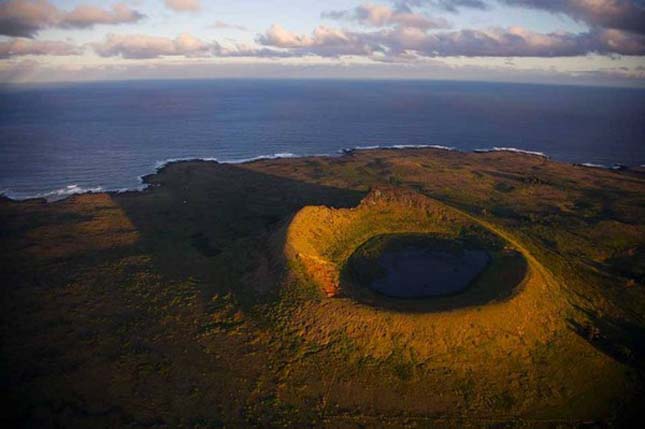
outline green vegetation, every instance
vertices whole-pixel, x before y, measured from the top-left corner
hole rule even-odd
[[[566,165],[537,157],[508,153],[472,154],[426,149],[361,151],[344,157],[267,160],[235,166],[194,161],[172,164],[145,179],[154,186],[144,192],[81,195],[57,203],[0,201],[0,278],[2,282],[2,387],[10,413],[4,414],[5,426],[32,427],[433,427],[530,427],[629,426],[642,412],[645,348],[645,291],[643,283],[645,236],[645,175],[637,171],[613,172]],[[341,269],[354,250],[372,236],[389,233],[439,233],[456,240],[472,240],[494,251],[493,262],[460,299],[472,294],[468,305],[455,308],[443,296],[425,308],[401,307],[388,300],[377,302],[344,282]],[[340,294],[327,298],[321,279],[337,278]],[[297,253],[323,258],[307,266]],[[368,191],[387,188],[380,204]]]

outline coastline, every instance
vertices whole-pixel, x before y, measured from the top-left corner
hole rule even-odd
[[[363,152],[387,150],[430,150],[445,151],[468,154],[508,153],[518,155],[539,157],[552,162],[578,167],[616,172],[621,171],[630,171],[639,172],[645,169],[645,165],[628,166],[616,163],[609,165],[587,162],[580,163],[557,160],[543,152],[527,150],[511,147],[499,147],[481,148],[470,150],[461,150],[455,147],[440,145],[412,145],[398,144],[388,146],[374,145],[343,148],[332,153],[310,154],[300,155],[288,152],[260,155],[248,158],[221,160],[215,157],[188,157],[172,158],[156,161],[151,172],[137,176],[138,185],[130,187],[111,188],[102,186],[82,187],[77,184],[71,184],[61,188],[33,195],[19,196],[9,190],[0,190],[0,198],[16,202],[42,199],[48,202],[61,201],[77,195],[102,193],[115,194],[144,191],[150,188],[151,184],[147,182],[147,178],[155,175],[171,164],[186,162],[212,162],[224,164],[240,165],[269,160],[315,158],[340,158],[344,156],[350,156],[356,152]]]

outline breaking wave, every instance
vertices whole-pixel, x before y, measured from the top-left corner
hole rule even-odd
[[[342,153],[346,153],[358,150],[364,150],[387,149],[422,149],[427,148],[443,150],[456,151],[457,148],[448,146],[438,145],[405,144],[404,144],[399,145],[379,145],[361,146],[357,146],[350,148],[341,149],[340,152]]]
[[[27,195],[20,193],[14,193],[10,190],[5,190],[0,193],[0,195],[16,200],[21,200],[37,198],[44,198],[48,201],[55,201],[64,199],[73,195],[87,193],[94,193],[107,191],[102,186],[90,187],[83,187],[76,184],[72,184],[52,191]]]
[[[476,149],[472,152],[478,153],[499,152],[511,152],[524,154],[542,157],[547,158],[551,158],[543,152],[526,150],[512,147],[493,147],[489,148]]]
[[[609,165],[593,163],[581,163],[579,164],[573,164],[580,166],[590,168],[602,169],[611,170],[622,170],[626,168],[626,166],[617,163],[615,164]]]
[[[262,155],[248,158],[229,160],[221,161],[221,163],[230,164],[239,164],[257,161],[262,160],[272,159],[291,158],[297,158],[306,156],[304,155],[298,155],[288,152],[282,153],[277,153],[270,155]]]

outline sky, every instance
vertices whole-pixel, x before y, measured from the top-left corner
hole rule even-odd
[[[0,0],[0,81],[5,83],[142,79],[267,78],[434,79],[580,84],[645,87],[645,0],[376,0],[372,1],[326,0],[145,0],[115,1],[77,0]]]

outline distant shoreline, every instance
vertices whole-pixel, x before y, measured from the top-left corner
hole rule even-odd
[[[156,84],[184,82],[188,83],[201,82],[252,82],[256,81],[277,82],[383,82],[395,82],[441,84],[451,83],[482,85],[480,84],[549,87],[608,89],[631,90],[641,91],[645,90],[645,83],[631,81],[618,83],[599,82],[595,83],[576,80],[563,82],[551,81],[499,80],[433,78],[409,77],[304,77],[240,77],[232,75],[217,77],[199,77],[186,79],[185,77],[169,78],[150,78],[146,77],[127,79],[104,79],[80,81],[62,80],[46,80],[21,82],[11,81],[0,81],[0,91],[24,90],[46,88],[103,85],[117,85]]]

